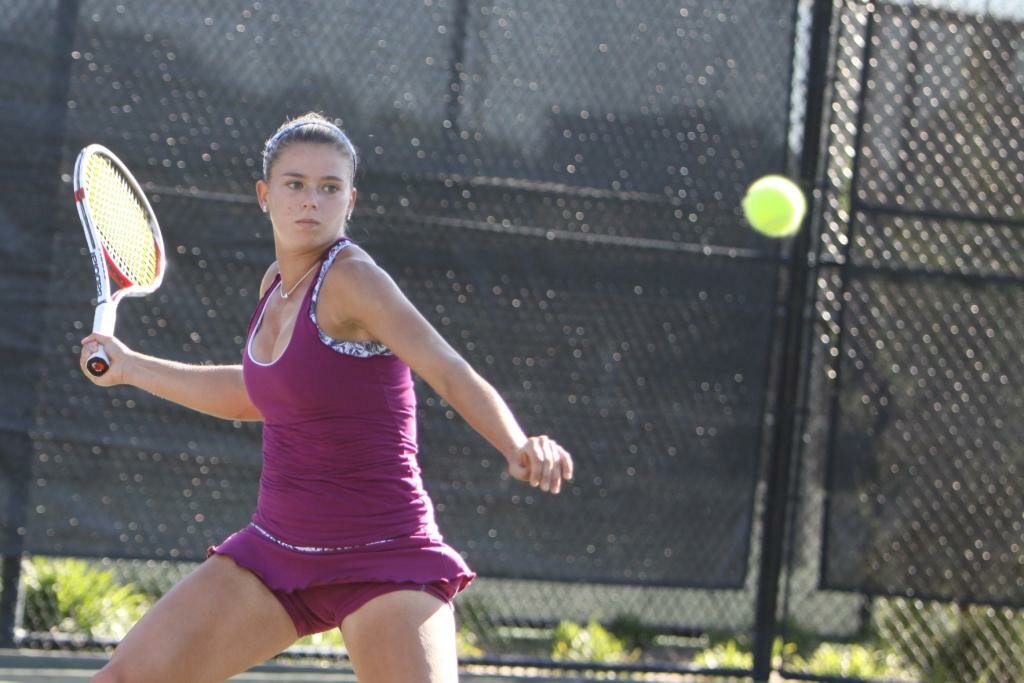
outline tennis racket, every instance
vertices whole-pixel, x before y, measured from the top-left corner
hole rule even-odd
[[[77,157],[73,178],[75,202],[85,234],[95,276],[97,295],[93,331],[110,336],[114,333],[117,305],[124,297],[145,295],[153,292],[161,283],[165,267],[165,252],[161,232],[153,210],[138,183],[125,166],[111,151],[100,145],[93,144],[84,148]],[[101,376],[110,369],[110,360],[101,346],[87,361],[86,366],[91,375]],[[111,282],[120,288],[111,292]]]

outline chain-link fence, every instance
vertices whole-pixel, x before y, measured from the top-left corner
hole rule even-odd
[[[1007,16],[1010,5],[974,6],[977,15],[921,4],[837,3],[834,25],[834,87],[822,162],[821,216],[816,217],[813,343],[806,369],[809,409],[800,460],[787,592],[787,632],[792,639],[826,633],[876,648],[878,671],[931,681],[1009,681],[1024,678],[1024,570],[1021,430],[1018,423],[1024,369],[1016,340],[1021,336],[1020,244],[1024,222],[1024,16]],[[805,658],[789,657],[783,666],[796,671],[812,668]]]
[[[163,225],[171,266],[159,293],[123,306],[117,332],[142,352],[190,362],[236,362],[261,275],[273,258],[272,238],[251,197],[262,141],[284,117],[315,109],[340,118],[364,156],[351,235],[379,261],[449,342],[498,387],[528,429],[553,433],[577,455],[579,477],[560,498],[542,497],[503,476],[500,458],[423,383],[418,383],[421,465],[445,536],[482,576],[456,601],[462,663],[766,676],[769,666],[810,678],[1014,680],[1024,659],[1022,457],[1014,414],[1021,406],[1016,245],[1024,218],[1024,14],[1007,5],[833,2],[477,2],[470,0],[174,3],[0,1],[1,96],[0,195],[4,304],[14,315],[0,336],[4,353],[0,500],[5,579],[0,621],[20,645],[66,648],[111,646],[152,602],[252,513],[260,464],[259,427],[201,417],[131,389],[96,390],[78,373],[77,342],[90,326],[92,285],[70,197],[70,168],[78,148],[92,141],[112,147],[141,178]],[[746,184],[769,171],[798,174],[817,202],[809,229],[792,242],[766,241],[743,226],[737,207]],[[291,655],[343,657],[337,633],[303,639]],[[784,453],[776,426],[793,421],[793,447]]]

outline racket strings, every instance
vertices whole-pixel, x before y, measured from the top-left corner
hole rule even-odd
[[[85,195],[89,212],[105,250],[118,269],[132,283],[144,286],[156,281],[159,257],[147,211],[129,183],[110,161],[98,155],[92,155],[86,164],[84,182]]]

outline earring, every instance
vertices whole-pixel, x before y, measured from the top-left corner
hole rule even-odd
[[[263,213],[267,213],[268,211],[268,210],[267,206],[263,205],[261,205],[261,209]]]

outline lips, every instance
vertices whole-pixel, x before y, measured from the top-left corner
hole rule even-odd
[[[296,222],[297,224],[307,226],[315,226],[320,224],[320,222],[314,219],[301,219]]]

